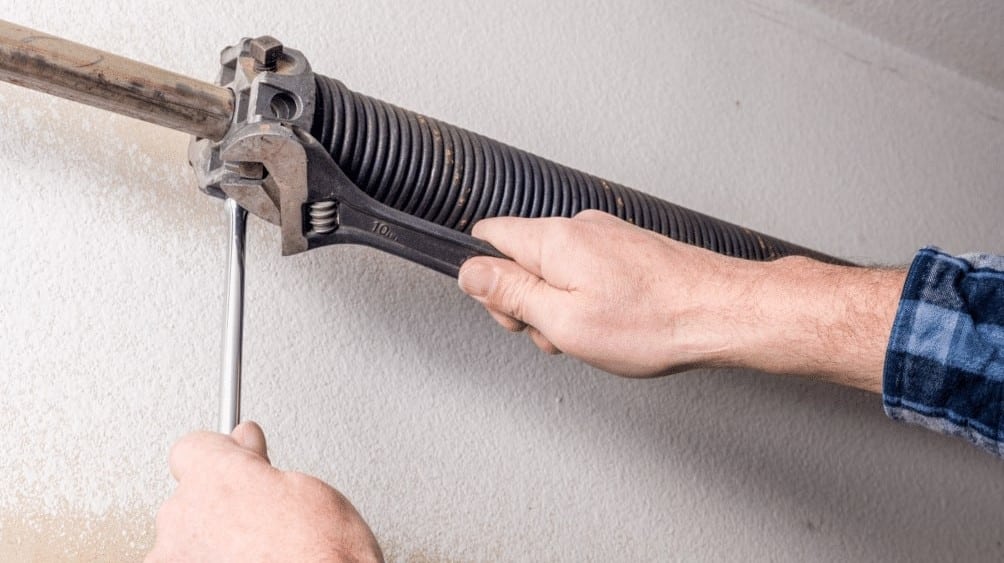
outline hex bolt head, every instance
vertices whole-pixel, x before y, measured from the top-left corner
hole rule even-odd
[[[274,37],[265,35],[255,38],[250,41],[249,48],[250,54],[256,63],[256,69],[261,70],[275,70],[279,58],[283,52],[283,46],[281,42]]]

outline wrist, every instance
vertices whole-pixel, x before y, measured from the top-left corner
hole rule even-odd
[[[790,257],[758,265],[747,297],[734,314],[740,319],[731,362],[735,366],[773,373],[815,377],[880,393],[884,357],[905,277],[905,271],[830,265],[802,257]]]

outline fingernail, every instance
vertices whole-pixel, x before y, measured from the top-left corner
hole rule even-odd
[[[485,297],[488,293],[495,281],[495,272],[490,266],[476,262],[461,267],[458,277],[458,284],[463,291],[472,297],[481,298]]]

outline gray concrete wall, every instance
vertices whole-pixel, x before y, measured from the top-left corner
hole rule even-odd
[[[737,372],[695,372],[653,381],[618,380],[566,358],[543,357],[525,338],[504,333],[446,277],[363,248],[331,248],[282,259],[277,229],[251,221],[245,413],[264,424],[278,465],[321,475],[354,499],[393,560],[543,560],[566,561],[757,560],[788,561],[999,560],[1004,554],[1004,464],[970,446],[886,420],[877,396],[808,381]],[[205,79],[214,76],[218,49],[244,36],[270,33],[308,54],[315,68],[357,89],[714,215],[858,261],[905,264],[919,246],[1004,252],[1004,95],[785,0],[766,1],[394,3],[224,2],[65,2],[10,0],[4,18]],[[165,461],[170,442],[191,429],[215,425],[224,228],[221,204],[198,193],[185,159],[186,136],[0,84],[0,367],[4,381],[0,401],[0,559],[137,559],[152,542],[152,513],[172,488]]]

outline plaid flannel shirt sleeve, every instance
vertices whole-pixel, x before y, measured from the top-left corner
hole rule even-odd
[[[917,424],[942,433],[958,436],[1000,457],[1004,457],[1004,306],[1004,256],[977,254],[950,256],[935,248],[921,249],[911,264],[891,333],[883,374],[883,400],[886,413],[891,418]]]

